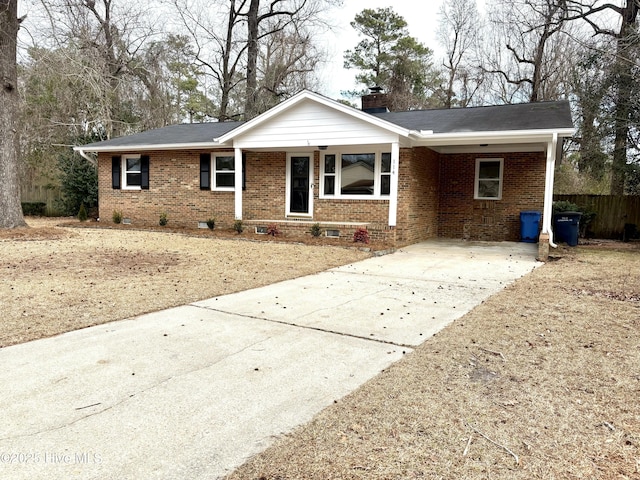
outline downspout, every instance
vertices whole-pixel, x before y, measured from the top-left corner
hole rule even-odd
[[[87,155],[83,149],[78,147],[74,147],[74,150],[79,153],[82,157],[89,161],[91,164],[96,165],[97,163],[95,158],[92,158]]]
[[[552,227],[553,201],[553,196],[554,178],[556,155],[558,142],[558,135],[557,132],[553,134],[552,139],[547,146],[547,155],[546,170],[545,187],[544,204],[542,234],[549,234],[549,246],[557,249],[557,244],[554,243]]]

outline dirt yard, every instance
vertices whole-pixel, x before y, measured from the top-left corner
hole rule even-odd
[[[209,231],[193,232],[194,236],[184,234],[126,230],[86,228],[60,228],[61,219],[28,218],[31,228],[0,232],[0,348],[14,344],[170,307],[313,273],[368,257],[370,253],[351,248],[332,246],[311,246],[273,241],[253,241],[246,234],[240,239],[213,238]]]
[[[640,250],[637,246],[608,243],[553,252],[563,258],[550,262],[496,295],[356,391],[335,404],[230,475],[227,480],[250,479],[274,480],[315,479],[507,479],[640,479]]]
[[[274,445],[229,476],[229,480],[246,479],[506,479],[640,479],[640,246],[597,241],[589,246],[553,251],[558,257],[494,296],[359,389],[322,412],[312,422],[277,440]],[[50,223],[32,222],[36,228],[4,235],[0,240],[0,346],[7,345],[318,271],[366,257],[367,253],[347,248],[226,240],[153,232],[57,228]]]

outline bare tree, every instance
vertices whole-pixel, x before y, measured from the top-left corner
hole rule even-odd
[[[258,71],[257,67],[260,45],[261,41],[286,30],[291,26],[295,28],[304,25],[308,27],[312,24],[318,24],[320,20],[319,15],[325,7],[334,4],[335,0],[250,0],[246,12],[241,13],[247,20],[247,50],[245,108],[244,115],[247,120],[262,112],[259,107]],[[246,4],[246,0],[242,2],[241,9]]]
[[[17,49],[17,35],[21,20],[17,15],[17,0],[0,0],[0,106],[0,170],[0,228],[14,228],[26,225],[23,216],[21,207],[18,172],[18,128],[17,124],[18,112],[18,91],[16,53]]]
[[[131,111],[133,89],[127,84],[126,77],[134,74],[133,67],[152,33],[150,26],[146,23],[149,16],[145,10],[145,5],[135,2],[127,3],[123,0],[41,0],[49,26],[48,36],[52,39],[56,47],[61,48],[72,46],[75,51],[69,58],[72,71],[92,79],[92,87],[102,99],[101,112],[101,122],[107,138],[132,132],[136,130],[131,124],[136,122],[135,114]]]
[[[609,69],[609,56],[603,53],[608,47],[607,42],[601,41],[597,43],[593,42],[587,45],[573,66],[572,84],[571,89],[575,97],[578,132],[576,139],[579,149],[579,157],[577,161],[577,165],[581,174],[600,180],[604,177],[608,158],[604,148],[605,141],[609,136],[611,120],[609,111],[607,107],[610,103],[612,81]]]
[[[461,0],[454,0],[443,3],[439,11],[440,21],[437,33],[440,44],[444,47],[446,56],[443,61],[443,66],[447,74],[447,82],[445,94],[445,107],[450,108],[456,103],[463,107],[468,106],[477,92],[483,80],[482,71],[471,63],[475,59],[481,27],[480,16],[475,1]],[[458,85],[456,93],[456,84]]]
[[[262,87],[268,83],[263,82],[263,76],[267,74],[260,63],[261,57],[274,52],[272,38],[276,36],[275,43],[284,38],[301,34],[307,46],[303,51],[303,57],[292,67],[291,74],[297,74],[299,65],[306,62],[312,65],[318,48],[311,46],[313,36],[304,37],[310,29],[320,26],[323,22],[320,14],[324,8],[337,4],[341,0],[271,0],[267,2],[258,0],[227,0],[216,5],[204,4],[198,0],[170,0],[180,17],[182,27],[186,28],[194,43],[197,61],[215,81],[219,107],[216,115],[220,121],[239,118],[251,119],[273,104],[264,101]],[[300,50],[296,47],[294,55],[300,54]],[[289,73],[280,71],[279,75],[288,75]],[[275,78],[270,72],[271,80]]]
[[[240,14],[240,10],[247,0],[233,0],[217,5],[217,9],[209,5],[204,5],[198,0],[171,0],[171,4],[175,9],[180,19],[180,28],[185,28],[194,46],[194,56],[196,63],[215,81],[215,93],[218,105],[213,114],[220,121],[236,119],[240,116],[240,108],[232,102],[233,93],[244,78],[240,73],[247,46],[241,39],[239,32],[244,20]],[[225,21],[219,22],[220,17]]]
[[[260,93],[258,97],[259,103],[257,107],[259,111],[265,111],[287,98],[304,89],[314,89],[317,84],[316,72],[320,63],[323,59],[323,54],[317,48],[313,41],[312,34],[300,27],[276,33],[266,38],[260,50],[257,67],[259,76],[258,87]]]
[[[500,48],[505,48],[506,52],[494,56],[492,62],[484,68],[490,73],[498,75],[505,83],[511,85],[521,95],[526,91],[526,100],[533,102],[555,99],[563,93],[561,88],[556,91],[548,88],[550,83],[557,87],[561,87],[563,82],[557,78],[568,74],[568,69],[562,69],[561,54],[567,45],[557,45],[561,41],[559,35],[565,27],[567,22],[564,0],[495,0],[490,9],[493,28],[503,36],[499,42]]]
[[[611,194],[620,195],[624,193],[629,147],[632,130],[631,126],[634,110],[634,95],[636,84],[638,80],[635,74],[639,67],[635,56],[640,40],[638,28],[638,15],[640,11],[640,0],[623,0],[621,5],[591,1],[566,0],[567,17],[572,20],[584,20],[590,25],[596,35],[604,35],[615,39],[615,61],[613,67],[613,72],[615,89],[614,136]],[[618,17],[617,29],[603,25],[602,13],[612,13]]]

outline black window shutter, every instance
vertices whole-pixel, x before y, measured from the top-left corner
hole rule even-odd
[[[210,176],[211,168],[211,153],[200,153],[200,190],[210,190],[210,184],[211,174]]]
[[[149,190],[149,169],[150,157],[147,155],[141,155],[141,189]]]
[[[246,190],[246,162],[247,158],[246,153],[242,153],[242,190]]]
[[[121,189],[121,156],[112,156],[112,189]]]

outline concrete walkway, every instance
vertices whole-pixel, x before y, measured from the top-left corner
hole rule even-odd
[[[505,243],[499,244],[433,241],[411,246],[390,255],[367,260],[314,275],[151,314],[73,332],[0,350],[0,478],[23,479],[214,479],[224,475],[273,442],[274,438],[311,419],[316,413],[361,385],[445,326],[517,278],[536,268],[536,245]]]

